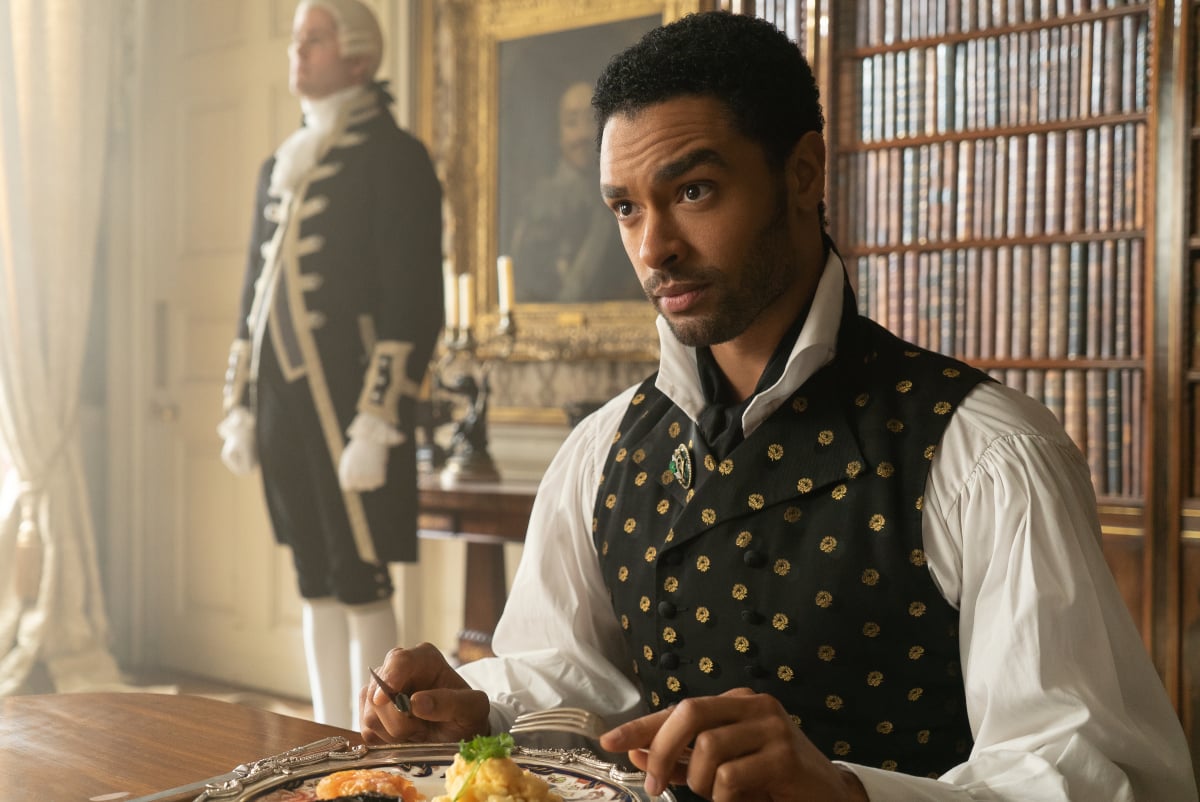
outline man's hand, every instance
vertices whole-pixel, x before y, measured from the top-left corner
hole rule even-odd
[[[371,413],[359,412],[347,430],[349,439],[340,458],[338,468],[339,484],[343,490],[354,492],[369,492],[381,487],[386,483],[388,459],[390,448],[405,442],[406,436],[393,425]]]
[[[393,690],[409,694],[412,713],[401,713],[393,705],[387,694],[372,680],[359,692],[363,740],[368,744],[415,742],[453,742],[488,733],[489,700],[483,692],[470,689],[464,680],[450,667],[436,647],[426,643],[411,649],[395,648],[389,652],[378,674]]]
[[[646,789],[652,796],[661,793],[667,783],[686,784],[698,795],[719,802],[818,800],[867,802],[868,797],[854,774],[833,764],[803,735],[775,697],[742,688],[717,696],[686,699],[677,705],[620,726],[601,736],[600,745],[609,752],[628,751],[631,762],[647,773]]]
[[[372,441],[360,438],[351,438],[344,449],[339,462],[338,473],[340,487],[345,491],[358,492],[368,492],[382,487],[385,482],[389,447]]]
[[[258,464],[255,440],[255,416],[248,408],[238,406],[233,408],[219,424],[217,431],[224,440],[221,456],[223,462],[235,475],[242,476],[251,473]]]

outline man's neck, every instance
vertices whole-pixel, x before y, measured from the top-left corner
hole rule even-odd
[[[805,290],[800,301],[776,304],[765,310],[748,330],[733,340],[709,347],[713,358],[724,377],[733,403],[740,403],[757,392],[764,373],[781,346],[785,346],[790,354],[810,309],[815,289],[815,282],[812,288]],[[785,363],[787,355],[781,355]],[[785,301],[786,295],[779,300]]]
[[[793,326],[807,316],[830,253],[832,242],[822,233],[822,257],[820,263],[812,265],[787,287],[775,301],[763,310],[747,330],[733,340],[710,347],[712,355],[728,384],[734,403],[739,403],[755,393],[760,379],[784,337],[790,335],[790,345],[794,345],[800,327],[793,332]]]
[[[725,379],[733,402],[739,403],[752,395],[773,351],[773,346],[765,350],[755,347],[747,347],[739,340],[735,340],[711,347],[712,355]]]

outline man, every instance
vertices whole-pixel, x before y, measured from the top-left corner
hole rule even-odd
[[[593,708],[616,725],[600,742],[647,770],[646,790],[719,800],[1181,800],[1197,798],[1182,732],[1098,549],[1099,526],[1087,466],[1053,417],[1028,397],[990,381],[967,365],[903,342],[857,313],[842,264],[824,232],[822,116],[811,71],[796,47],[769,24],[749,17],[717,13],[692,16],[652,32],[609,64],[592,99],[601,128],[601,187],[642,285],[657,310],[662,355],[657,377],[620,395],[573,430],[542,482],[513,591],[493,643],[500,657],[450,671],[431,646],[390,651],[381,676],[411,696],[413,716],[396,713],[376,685],[364,687],[364,735],[371,741],[454,737],[506,727],[517,711],[565,705]]]
[[[595,193],[598,179],[594,143],[594,123],[590,105],[592,89],[588,83],[570,83],[558,103],[559,160],[552,175],[539,179],[530,198],[523,202],[510,247],[516,272],[517,300],[524,302],[592,302],[602,300],[634,300],[641,297],[640,288],[630,275],[622,274],[614,281],[613,269],[624,262],[620,239],[612,224],[612,217]]]
[[[425,371],[442,319],[440,187],[423,145],[397,127],[387,107],[390,98],[374,78],[382,57],[382,34],[373,13],[357,0],[305,0],[296,8],[288,83],[304,110],[304,123],[261,168],[248,266],[226,384],[223,458],[236,474],[248,473],[260,459],[268,509],[276,540],[291,547],[303,602],[303,634],[316,719],[343,727],[357,726],[357,690],[368,677],[368,662],[395,643],[397,635],[387,563],[416,558],[415,392]]]

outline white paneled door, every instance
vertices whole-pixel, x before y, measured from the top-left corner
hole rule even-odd
[[[259,475],[236,478],[222,465],[216,428],[221,416],[221,391],[227,352],[234,333],[252,215],[254,187],[260,162],[299,124],[299,106],[287,89],[287,49],[295,0],[154,0],[144,4],[146,39],[137,162],[143,222],[137,226],[144,298],[136,305],[151,344],[145,351],[144,497],[145,589],[143,661],[213,679],[303,696],[307,687],[299,625],[299,605],[289,551],[274,544],[265,512]],[[403,3],[376,2],[389,40]]]

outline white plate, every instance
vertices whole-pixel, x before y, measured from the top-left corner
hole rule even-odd
[[[314,802],[316,784],[326,775],[348,769],[379,768],[394,772],[410,779],[428,801],[445,793],[445,772],[452,762],[457,751],[456,744],[374,746],[363,757],[351,760],[327,760],[255,783],[234,798],[238,802]],[[643,774],[623,772],[584,750],[553,750],[516,747],[512,758],[520,765],[545,780],[564,801],[593,800],[600,802],[676,802],[669,791],[657,797],[650,797],[643,791]]]

